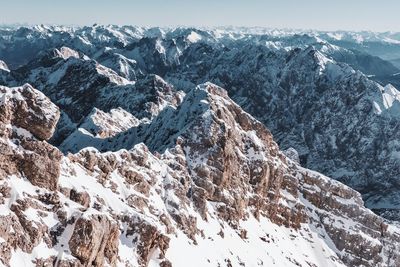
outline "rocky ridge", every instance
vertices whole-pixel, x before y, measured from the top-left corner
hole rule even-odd
[[[57,146],[79,136],[92,139],[98,134],[88,128],[94,125],[87,124],[96,109],[108,114],[112,109],[121,108],[139,120],[150,121],[165,108],[176,108],[183,96],[198,84],[210,81],[226,89],[230,97],[246,111],[263,123],[271,130],[282,149],[296,148],[303,166],[319,171],[348,185],[362,193],[367,206],[391,219],[398,219],[398,209],[400,201],[398,182],[399,173],[398,116],[398,100],[395,89],[386,90],[390,82],[395,88],[400,86],[398,68],[388,61],[397,59],[400,52],[397,35],[393,33],[311,32],[303,31],[286,31],[256,28],[247,29],[241,28],[207,29],[183,28],[170,29],[96,25],[76,28],[42,25],[34,27],[23,27],[16,29],[3,29],[0,33],[0,58],[8,64],[7,70],[0,70],[0,83],[9,86],[18,86],[27,82],[44,92],[61,110],[61,119],[50,142]],[[116,135],[127,130],[110,123],[110,116],[101,116],[113,130],[103,135]]]
[[[346,186],[323,175],[300,167],[295,150],[282,153],[265,126],[243,110],[229,98],[227,92],[214,84],[207,83],[191,89],[176,108],[165,109],[150,122],[140,122],[165,139],[158,141],[151,135],[138,141],[121,142],[126,148],[113,151],[101,152],[93,148],[86,148],[75,154],[62,155],[59,150],[46,142],[54,132],[59,115],[58,108],[45,96],[28,85],[16,88],[0,87],[0,98],[2,157],[0,207],[0,228],[1,264],[8,266],[33,265],[80,266],[187,266],[188,257],[198,266],[261,266],[265,265],[308,266],[396,266],[400,264],[400,257],[396,249],[400,244],[400,229],[365,208],[360,194]],[[170,118],[171,124],[163,123],[159,117]]]

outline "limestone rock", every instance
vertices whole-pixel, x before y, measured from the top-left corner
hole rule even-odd
[[[119,231],[117,226],[104,215],[94,215],[87,218],[81,217],[76,221],[71,239],[68,242],[72,255],[79,259],[83,266],[104,266],[106,263],[112,266],[115,266],[118,255],[118,245]]]
[[[36,90],[28,84],[23,85],[25,86],[12,88],[0,86],[0,112],[2,119],[2,123],[7,124],[7,123],[24,129],[40,140],[48,140],[52,135],[60,115],[59,109],[42,93]]]

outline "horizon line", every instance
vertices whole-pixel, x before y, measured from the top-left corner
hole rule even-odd
[[[200,29],[200,30],[204,29],[211,30],[233,28],[233,29],[237,28],[250,29],[280,30],[286,31],[309,32],[321,32],[328,33],[341,32],[364,33],[400,33],[400,31],[393,30],[379,31],[368,29],[344,29],[328,30],[313,28],[301,28],[279,27],[274,27],[254,25],[255,26],[245,25],[242,26],[238,25],[215,25],[211,26],[197,25],[182,25],[178,24],[170,25],[159,26],[151,25],[127,24],[109,23],[96,23],[84,24],[64,23],[29,23],[25,22],[7,23],[0,22],[0,27],[4,27],[17,28],[25,27],[32,28],[40,26],[59,27],[75,27],[79,28],[88,27],[101,26],[105,27],[109,26],[124,27],[133,27],[150,29],[154,28],[167,29],[188,28]]]

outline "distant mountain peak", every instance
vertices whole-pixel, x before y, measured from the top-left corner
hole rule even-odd
[[[0,60],[0,70],[7,71],[5,72],[10,72],[10,71],[6,63],[5,62]]]

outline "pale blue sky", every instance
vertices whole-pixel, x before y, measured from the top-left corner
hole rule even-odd
[[[343,29],[347,30],[400,31],[400,0],[275,0],[213,0],[107,0],[0,0],[0,24],[20,23],[37,24],[63,24],[90,25],[94,23],[107,24],[124,24],[148,26],[174,26],[178,25],[195,26],[260,26],[276,28],[293,28],[335,30]]]

